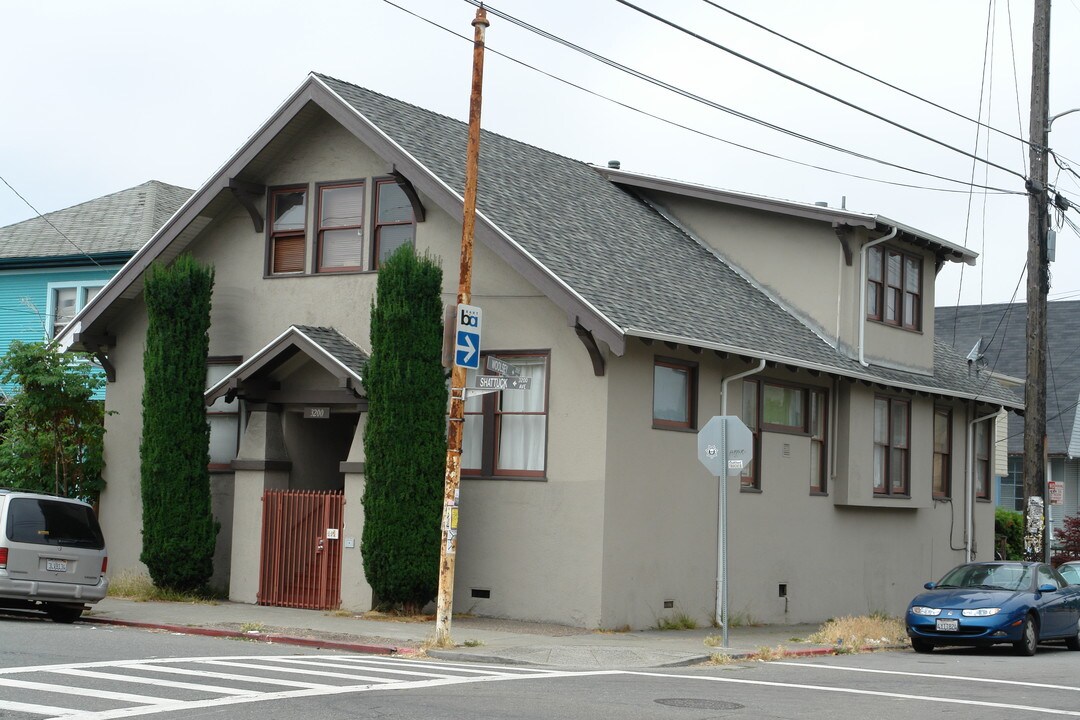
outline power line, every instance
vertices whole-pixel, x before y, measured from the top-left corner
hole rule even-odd
[[[688,132],[737,148],[763,156],[804,167],[838,175],[892,186],[946,193],[966,193],[969,189],[935,187],[882,179],[844,171],[794,159],[730,140],[678,122],[600,93],[537,67],[496,49],[486,44],[485,50],[525,68],[577,90],[638,114]],[[387,4],[400,10],[419,20],[467,42],[472,43],[474,38],[469,37],[395,3],[391,0],[382,0]],[[1023,194],[1018,192],[991,188],[990,192],[997,194]],[[964,183],[950,179],[951,182]]]
[[[1025,180],[1024,174],[986,159],[979,158],[973,154],[872,111],[857,104],[844,99],[747,56],[676,23],[652,12],[633,4],[627,0],[615,0],[619,3],[676,30],[791,82],[897,128],[969,158],[975,158],[980,162]]]
[[[713,101],[610,59],[489,6],[484,5],[487,12],[551,41],[555,42],[611,67],[686,98],[786,135],[832,150],[904,171],[968,187],[967,182],[898,164],[833,144],[772,123]],[[978,185],[978,187],[1004,194],[1022,195],[1027,193],[991,186]],[[480,0],[464,0],[469,4],[481,6]],[[384,1],[400,9],[405,10],[389,0]]]
[[[0,180],[42,220],[95,265],[99,268],[104,269],[102,265],[95,260],[92,256],[80,247],[57,227],[8,182],[4,177],[0,176]]]
[[[777,31],[710,0],[701,0],[707,4],[713,7],[754,26],[848,70],[926,104],[952,115],[1028,145],[1026,140],[1010,133],[996,128],[977,119],[969,117],[959,112],[877,77]]]

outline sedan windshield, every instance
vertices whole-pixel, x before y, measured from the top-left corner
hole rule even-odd
[[[958,567],[946,574],[937,585],[938,588],[963,588],[1018,591],[1028,589],[1032,581],[1032,567],[1016,564],[971,564]]]

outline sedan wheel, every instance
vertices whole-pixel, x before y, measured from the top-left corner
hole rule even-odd
[[[1066,639],[1066,645],[1069,650],[1074,651],[1080,651],[1080,622],[1078,622],[1077,633]]]
[[[1038,630],[1033,617],[1029,615],[1025,618],[1020,640],[1013,644],[1015,651],[1018,655],[1025,656],[1032,656],[1036,654],[1038,639]]]
[[[928,641],[916,638],[911,638],[911,646],[916,653],[930,653],[933,651],[934,645]]]

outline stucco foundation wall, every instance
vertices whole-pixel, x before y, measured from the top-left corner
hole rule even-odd
[[[963,561],[963,418],[954,415],[954,501],[930,501],[931,407],[929,399],[913,403],[913,484],[921,501],[866,507],[838,505],[835,486],[825,495],[809,494],[809,440],[805,436],[764,432],[759,460],[762,464],[761,492],[741,492],[737,477],[729,479],[729,613],[736,621],[774,623],[818,622],[837,615],[879,612],[898,615],[923,584]],[[748,369],[743,363],[630,342],[626,357],[610,366],[609,413],[621,422],[609,429],[608,482],[605,504],[603,626],[649,627],[671,613],[686,613],[702,625],[712,622],[715,594],[718,483],[697,460],[696,434],[651,428],[651,392],[654,355],[700,361],[698,428],[720,412],[721,377]],[[872,396],[868,410],[856,402],[851,421],[839,423],[838,434],[858,437],[838,437],[836,465],[847,475],[849,463],[870,465],[872,434],[863,442],[866,427],[873,433]],[[993,558],[993,504],[979,501],[975,509],[975,535],[981,559]],[[756,377],[827,388],[833,401],[831,381],[772,368]],[[741,413],[742,382],[731,384],[728,414]],[[849,386],[841,381],[841,417]],[[674,600],[673,609],[663,609],[663,600]]]

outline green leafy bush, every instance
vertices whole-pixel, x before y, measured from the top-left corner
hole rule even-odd
[[[1011,511],[998,506],[995,510],[995,551],[1000,555],[1004,549],[1004,555],[1002,559],[1019,561],[1024,560],[1023,547],[1023,513],[1016,511]]]

